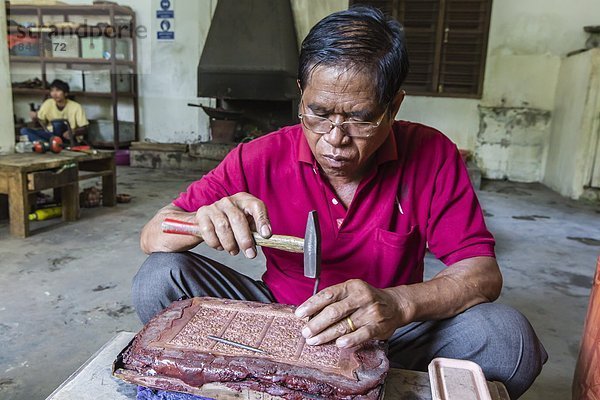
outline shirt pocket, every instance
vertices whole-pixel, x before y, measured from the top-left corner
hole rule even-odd
[[[375,262],[376,267],[372,269],[371,276],[375,280],[374,284],[383,287],[395,286],[403,284],[408,284],[422,281],[424,248],[420,240],[420,233],[418,225],[413,225],[408,232],[404,233],[393,232],[378,228],[375,231],[375,241],[373,259]]]
[[[389,246],[393,248],[402,249],[408,247],[412,244],[414,245],[418,244],[418,233],[419,229],[418,225],[415,225],[410,228],[409,232],[405,233],[401,233],[389,231],[379,228],[375,228],[375,238],[378,243],[385,246],[385,245]]]

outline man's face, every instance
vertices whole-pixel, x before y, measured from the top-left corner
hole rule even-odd
[[[372,77],[366,74],[356,73],[342,68],[330,67],[317,67],[310,77],[303,92],[300,112],[306,114],[312,114],[327,118],[333,122],[340,123],[344,121],[360,121],[377,122],[384,113],[386,113],[380,124],[368,138],[347,137],[340,128],[336,127],[327,134],[317,134],[303,126],[303,131],[314,156],[326,175],[331,178],[340,178],[352,181],[361,179],[372,165],[373,156],[377,150],[385,141],[390,131],[393,120],[385,106],[378,103]]]
[[[61,90],[54,87],[53,86],[50,90],[50,94],[51,98],[60,103],[60,102],[64,102],[64,101],[66,97],[65,93]]]

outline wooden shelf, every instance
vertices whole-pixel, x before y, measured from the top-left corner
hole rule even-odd
[[[15,95],[39,95],[43,96],[48,94],[48,89],[40,89],[18,88],[12,88],[12,93]],[[73,91],[69,93],[77,97],[93,97],[108,98],[112,98],[112,93],[108,92],[93,92],[77,91]],[[136,97],[135,93],[127,92],[117,92],[119,97],[132,98]]]
[[[79,64],[112,65],[112,60],[108,59],[100,59],[84,58],[74,57],[70,58],[64,57],[51,57],[29,56],[16,56],[10,55],[10,62],[34,63],[47,62],[45,63]],[[135,67],[135,63],[133,61],[121,60],[115,60],[116,65],[123,65],[131,67]]]
[[[104,37],[110,39],[113,35],[118,39],[131,39],[133,35],[132,29],[118,27],[111,27],[115,32],[108,32],[106,27],[91,26],[69,27],[52,26],[38,27],[28,27],[11,25],[7,27],[7,34],[20,34],[35,38],[39,38],[43,35],[51,34],[56,36],[69,35],[75,35],[81,38],[90,37]]]
[[[23,5],[9,5],[6,9],[7,17],[14,15],[37,15],[39,9],[43,15],[110,15],[112,9],[115,16],[129,16],[133,17],[135,14],[133,10],[127,7],[115,5],[95,5],[91,6],[87,5],[67,5],[45,6]]]
[[[48,66],[56,64],[65,64],[69,67],[80,65],[82,70],[87,66],[101,66],[105,69],[112,69],[123,66],[129,68],[129,72],[132,76],[130,92],[94,92],[78,91],[70,92],[75,96],[85,98],[107,99],[111,101],[112,117],[115,129],[112,143],[106,145],[117,149],[130,144],[119,140],[118,108],[121,99],[130,99],[133,105],[135,132],[134,140],[138,140],[139,120],[139,100],[137,76],[137,39],[135,32],[137,25],[135,12],[131,8],[112,4],[86,5],[63,5],[47,6],[25,5],[12,5],[5,3],[7,17],[8,21],[15,16],[27,16],[33,26],[27,28],[19,25],[11,25],[6,28],[8,33],[40,38],[37,46],[40,56],[26,56],[10,55],[10,63],[22,63],[39,64],[41,72],[41,80],[46,82]],[[111,48],[115,48],[117,39],[126,39],[131,44],[131,58],[125,60],[100,58],[96,59],[76,57],[55,57],[49,56],[46,50],[49,40],[50,34],[65,34],[80,37],[104,37],[111,41]],[[12,88],[13,96],[38,96],[42,98],[48,94],[48,88]],[[78,26],[61,25],[66,22],[77,20],[81,17],[96,16],[106,25],[102,26],[82,24]],[[111,87],[115,87],[117,77],[111,74]],[[82,54],[79,48],[76,54]]]

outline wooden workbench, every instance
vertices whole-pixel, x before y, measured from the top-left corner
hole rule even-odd
[[[97,151],[93,154],[78,152],[64,151],[58,154],[50,153],[39,154],[35,153],[29,153],[0,156],[0,194],[8,194],[10,231],[13,235],[24,238],[30,235],[28,215],[30,211],[29,195],[47,189],[61,189],[62,217],[64,221],[72,221],[79,218],[79,181],[102,176],[103,206],[114,206],[116,202],[116,171],[113,151]]]
[[[91,400],[100,399],[123,400],[132,400],[136,398],[136,386],[122,381],[112,376],[111,367],[119,352],[133,339],[134,333],[128,332],[120,332],[93,356],[45,400]],[[428,373],[412,371],[397,369],[390,369],[385,388],[384,400],[432,400]],[[205,388],[204,396],[221,400],[277,400],[281,398],[265,394],[243,392],[238,393],[219,385],[209,384],[203,386]],[[503,385],[495,382],[488,382],[492,400],[510,400]]]

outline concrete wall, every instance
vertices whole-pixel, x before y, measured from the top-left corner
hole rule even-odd
[[[408,96],[397,117],[434,126],[446,134],[462,148],[473,150],[485,176],[523,181],[539,181],[544,175],[560,64],[568,52],[583,47],[587,35],[582,30],[582,26],[597,24],[597,17],[600,13],[600,0],[576,0],[569,2],[558,0],[496,0],[493,4],[483,95],[481,99],[468,99],[416,96]],[[148,27],[148,37],[139,40],[141,128],[142,138],[160,142],[191,142],[208,139],[208,118],[200,109],[187,107],[187,102],[196,102],[196,67],[217,0],[184,1],[174,0],[176,39],[173,43],[157,43],[154,16],[159,1],[122,0],[121,4],[130,5],[137,12],[139,24]],[[299,44],[313,24],[328,13],[348,7],[348,0],[292,0]],[[109,103],[87,106],[93,117],[110,115]],[[27,99],[22,99],[16,106],[17,115],[27,116]],[[123,119],[131,120],[131,109],[124,106]],[[89,3],[93,0],[66,0],[67,3]]]
[[[14,151],[15,140],[13,118],[13,111],[11,95],[10,75],[8,50],[6,45],[7,41],[7,37],[6,16],[5,7],[0,7],[0,44],[4,44],[0,46],[0,104],[3,104],[0,108],[0,154],[11,153]]]
[[[550,133],[551,120],[541,125],[537,116],[553,111],[555,95],[560,64],[566,53],[583,47],[587,36],[581,28],[585,25],[595,25],[600,14],[600,3],[596,0],[578,0],[571,2],[556,0],[495,0],[493,4],[483,94],[481,100],[408,96],[397,118],[416,121],[431,125],[443,131],[461,147],[474,150],[484,176],[525,181],[539,181],[544,173]],[[499,120],[490,124],[490,109],[494,109]],[[507,124],[518,129],[506,130]]]
[[[555,113],[551,133],[549,151],[549,160],[543,182],[567,197],[578,198],[583,193],[584,187],[590,183],[592,170],[600,136],[600,49],[595,49],[567,58],[563,63],[560,70],[559,82],[555,104]]]
[[[300,48],[301,43],[315,23],[326,16],[334,12],[347,9],[349,4],[348,0],[322,0],[318,1],[310,0],[291,0],[292,9],[294,14],[299,48]]]

